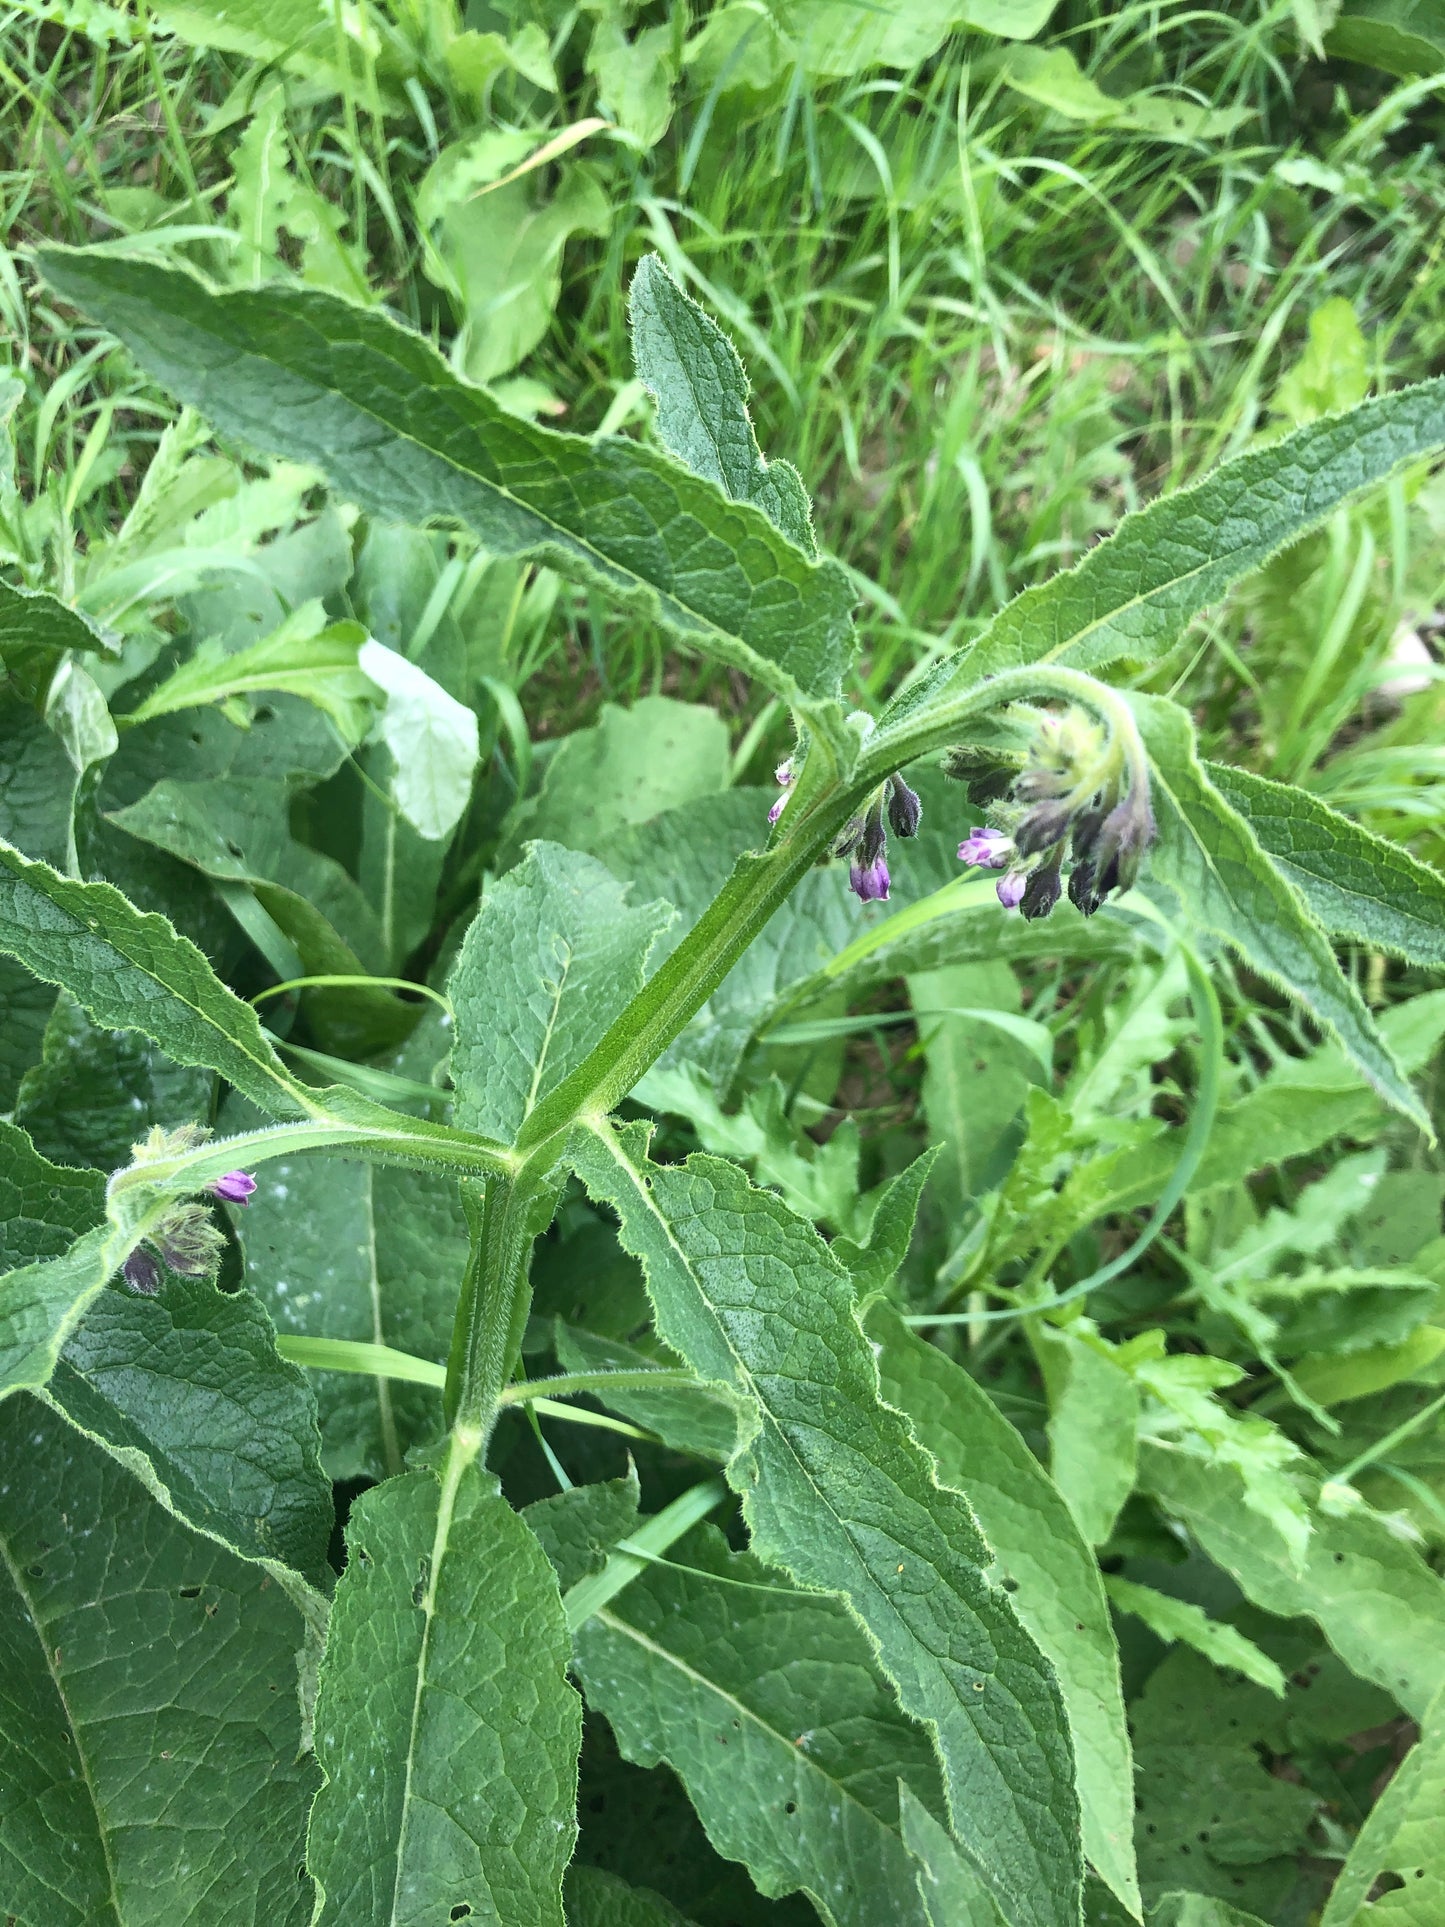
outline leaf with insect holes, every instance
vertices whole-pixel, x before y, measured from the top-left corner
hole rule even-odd
[[[1011,1587],[1012,1602],[1021,1620],[1056,1669],[1068,1714],[1077,1763],[1084,1850],[1094,1869],[1129,1910],[1137,1915],[1140,1904],[1132,1841],[1132,1765],[1116,1645],[1098,1567],[1059,1493],[1021,1437],[971,1375],[941,1351],[912,1333],[892,1308],[880,1301],[865,1315],[865,1330],[877,1348],[883,1397],[906,1414],[916,1436],[935,1459],[944,1482],[965,1493]]]
[[[576,1633],[576,1668],[590,1707],[605,1714],[625,1758],[647,1767],[665,1760],[682,1780],[713,1844],[726,1858],[744,1861],[759,1891],[770,1898],[805,1891],[832,1927],[875,1927],[880,1921],[926,1927],[909,1858],[898,1831],[898,1782],[909,1782],[936,1812],[944,1810],[937,1766],[925,1733],[901,1715],[873,1665],[868,1640],[837,1599],[792,1589],[778,1573],[750,1554],[731,1553],[717,1530],[703,1528],[673,1547],[667,1564],[645,1570]]]
[[[1006,1594],[984,1575],[991,1557],[964,1499],[935,1483],[932,1464],[897,1413],[880,1402],[875,1360],[855,1316],[850,1280],[813,1228],[723,1160],[696,1155],[680,1166],[652,1166],[645,1157],[646,1130],[596,1126],[575,1131],[566,1156],[593,1195],[619,1211],[622,1243],[645,1264],[660,1336],[703,1377],[732,1387],[755,1414],[755,1430],[728,1467],[760,1555],[809,1586],[840,1592],[871,1637],[905,1711],[930,1725],[939,1751],[955,1833],[1013,1927],[1073,1927],[1081,1876],[1077,1805],[1067,1719],[1051,1667],[1015,1617]]]
[[[297,1695],[297,1651],[308,1630],[301,1614],[269,1576],[171,1518],[123,1467],[34,1400],[16,1397],[0,1408],[0,1803],[0,1890],[9,1917],[30,1927],[167,1927],[201,1919],[220,1927],[305,1927],[313,1909],[310,1883],[298,1875],[316,1769],[306,1751]]]
[[[1238,580],[1336,511],[1445,447],[1445,378],[1410,387],[1308,425],[1280,440],[1234,458],[1192,487],[1170,493],[1125,518],[1111,537],[1089,550],[1078,566],[1016,596],[974,642],[905,689],[884,715],[885,726],[916,715],[940,698],[1015,666],[1057,664],[1094,673],[1116,662],[1154,663],[1174,645],[1190,622]]]
[[[512,1142],[534,1108],[579,1065],[641,988],[647,955],[673,914],[665,903],[634,904],[601,862],[541,841],[531,846],[526,860],[489,889],[461,947],[447,987],[457,1017],[452,1062],[457,1122]]]
[[[1445,1917],[1445,1691],[1443,1687],[1421,1716],[1418,1739],[1368,1815],[1331,1890],[1320,1927],[1356,1927],[1368,1922],[1384,1922],[1390,1927],[1427,1927]],[[1380,1888],[1387,1877],[1394,1884],[1387,1891]]]
[[[52,286],[116,334],[153,376],[208,417],[223,435],[321,467],[339,493],[378,517],[409,523],[442,517],[461,522],[496,556],[529,555],[663,625],[677,641],[750,674],[787,701],[836,697],[852,651],[851,585],[839,565],[807,558],[751,503],[733,503],[663,454],[620,438],[589,439],[544,428],[506,412],[489,394],[456,377],[429,343],[377,310],[365,310],[318,291],[276,287],[218,293],[186,271],[96,252],[48,249],[43,268]]]
[[[1445,963],[1445,877],[1397,845],[1362,828],[1307,791],[1232,767],[1208,764],[1207,778],[1250,826],[1259,842],[1331,935],[1368,945],[1427,968]]]
[[[694,473],[704,476],[734,500],[753,502],[793,542],[811,557],[816,553],[808,498],[800,476],[789,463],[764,461],[747,408],[749,382],[739,354],[718,326],[680,287],[657,254],[648,254],[638,263],[628,295],[634,357],[639,377],[656,403],[658,434],[667,448]]]
[[[326,1779],[312,1812],[307,1863],[323,1895],[316,1926],[380,1920],[407,1927],[466,1917],[563,1927],[561,1881],[575,1841],[576,1766],[582,1705],[567,1679],[570,1643],[555,1574],[538,1542],[501,1496],[494,1476],[463,1456],[454,1440],[441,1471],[415,1470],[371,1489],[355,1503],[347,1530],[348,1562],[333,1604],[316,1711],[316,1751]]]
[[[1196,755],[1192,724],[1183,709],[1165,699],[1132,693],[1130,699],[1150,754],[1152,802],[1159,835],[1147,858],[1149,876],[1171,888],[1192,922],[1222,940],[1254,970],[1289,992],[1338,1042],[1386,1101],[1430,1135],[1431,1123],[1355,987],[1342,975],[1324,932],[1297,891],[1264,852],[1249,825],[1211,784]]]
[[[1276,1535],[1262,1534],[1245,1503],[1239,1471],[1156,1442],[1141,1442],[1140,1485],[1186,1526],[1210,1558],[1231,1575],[1251,1602],[1283,1617],[1313,1617],[1336,1652],[1362,1678],[1377,1682],[1417,1719],[1445,1681],[1445,1584],[1413,1546],[1395,1534],[1386,1520],[1362,1506],[1342,1517],[1314,1512],[1305,1561],[1295,1570]]]

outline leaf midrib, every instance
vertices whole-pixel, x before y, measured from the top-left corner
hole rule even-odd
[[[666,1237],[689,1276],[693,1278],[703,1302],[723,1338],[744,1387],[775,1435],[784,1445],[819,1506],[835,1520],[878,1598],[882,1600],[905,1634],[926,1652],[944,1680],[949,1679],[942,1656],[917,1635],[873,1574],[851,1526],[822,1491],[788,1435],[754,1387],[754,1378],[736,1351],[726,1327],[702,1289],[690,1260],[672,1236],[671,1227],[656,1207],[639,1173],[615,1140],[608,1140],[608,1148],[634,1181],[634,1189]],[[949,1682],[950,1697],[977,1738],[979,1731],[967,1714],[967,1704]],[[918,1723],[933,1735],[938,1733],[938,1721],[917,1715]],[[953,1811],[945,1770],[945,1797],[951,1816]],[[591,1122],[590,1127],[600,1137],[605,1128]],[[1024,1711],[1015,1700],[1015,1708],[1022,1718]],[[956,1594],[965,1610],[970,1610],[960,1596]],[[850,1611],[858,1612],[850,1600]]]
[[[902,1844],[901,1836],[846,1784],[827,1771],[822,1764],[735,1694],[607,1608],[603,1608],[593,1615],[592,1619],[627,1637],[740,1714],[770,1741],[784,1749],[788,1758],[802,1758],[824,1783],[866,1819],[868,1824]],[[820,1899],[810,1888],[804,1888],[812,1899]]]
[[[569,528],[513,492],[510,488],[435,448],[343,389],[312,376],[299,374],[293,364],[247,350],[242,351],[272,368],[281,367],[322,395],[329,396],[433,460],[493,493],[550,531],[558,548],[584,551],[600,576],[631,580],[649,596],[680,611],[695,630],[722,638],[756,665],[758,677],[774,687],[784,681],[795,700],[803,696],[796,679],[782,664],[762,655],[747,640],[601,551],[586,535]],[[188,316],[188,324],[218,344],[232,349],[224,336]],[[765,521],[769,520],[755,504],[735,501],[719,489],[719,497],[731,507],[752,510]],[[648,453],[641,445],[613,436],[642,458]],[[803,556],[808,567],[817,570],[820,565]]]
[[[64,1712],[95,1821],[95,1833],[101,1849],[109,1891],[108,1895],[116,1927],[124,1927],[117,1876],[99,1797],[79,1725],[72,1710],[48,1645],[41,1632],[40,1621],[33,1600],[13,1559],[7,1538],[0,1533],[0,1560],[24,1608],[28,1622],[34,1630],[44,1665]]]

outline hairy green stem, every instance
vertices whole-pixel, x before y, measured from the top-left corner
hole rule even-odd
[[[455,1315],[444,1396],[447,1423],[478,1432],[485,1443],[495,1422],[505,1388],[518,1359],[530,1301],[529,1275],[532,1244],[549,1215],[556,1196],[551,1187],[528,1173],[516,1178],[495,1176],[483,1182],[463,1180],[460,1189],[470,1234],[470,1252]]]

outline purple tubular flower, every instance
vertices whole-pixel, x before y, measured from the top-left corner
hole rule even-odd
[[[129,1288],[138,1294],[151,1296],[158,1295],[160,1283],[159,1268],[148,1253],[139,1248],[132,1252],[123,1267],[123,1274]]]
[[[981,826],[973,830],[957,850],[958,858],[966,864],[989,868],[1002,868],[1014,853],[1012,841],[1004,832]]]
[[[767,820],[770,825],[775,825],[779,819],[788,800],[788,793],[785,789],[783,794],[779,796],[771,806],[767,814]]]
[[[889,896],[890,878],[887,864],[883,856],[879,855],[870,864],[855,860],[850,867],[849,886],[862,902],[886,900]]]
[[[1018,907],[1023,897],[1027,882],[1027,873],[1017,870],[1009,870],[996,884],[996,893],[1000,904],[1006,909],[1014,909]]]
[[[227,1203],[245,1205],[257,1188],[254,1178],[242,1171],[232,1171],[215,1180],[206,1187],[212,1196]]]

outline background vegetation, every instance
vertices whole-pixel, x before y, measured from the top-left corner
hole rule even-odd
[[[293,280],[391,308],[515,411],[578,430],[651,431],[628,343],[627,286],[651,249],[730,333],[750,370],[758,441],[807,479],[821,545],[856,572],[863,644],[849,697],[869,710],[1019,592],[1075,561],[1130,509],[1297,425],[1445,368],[1445,26],[1427,6],[1293,4],[860,8],[762,3],[390,4],[127,8],[21,0],[0,45],[4,79],[0,552],[11,584],[54,592],[112,639],[92,676],[123,728],[77,698],[62,729],[75,790],[58,859],[169,912],[248,998],[326,968],[440,986],[482,891],[541,835],[627,868],[630,830],[664,810],[763,786],[793,745],[779,704],[544,570],[493,560],[464,537],[370,524],[304,470],[223,446],[33,273],[29,245],[56,239],[164,255],[234,287]],[[1038,1454],[1102,1565],[1120,1642],[1138,1773],[1140,1882],[1158,1921],[1309,1923],[1444,1678],[1445,1169],[1438,1146],[1383,1104],[1272,984],[1216,957],[1224,1036],[1206,1035],[1179,955],[1025,938],[968,962],[889,973],[856,947],[884,916],[834,893],[716,1038],[654,1071],[635,1107],[661,1119],[656,1156],[721,1151],[836,1238],[863,1237],[874,1191],[930,1146],[937,1153],[896,1297]],[[1253,576],[1142,683],[1192,709],[1207,755],[1300,786],[1445,868],[1445,479],[1418,472],[1344,512]],[[479,718],[481,765],[461,818],[422,846],[400,756],[382,741],[296,772],[227,765],[213,742],[127,730],[123,720],[199,642],[232,650],[318,605],[410,656]],[[210,1117],[215,1084],[101,1028],[6,964],[0,1103],[52,1162],[110,1170],[144,1122]],[[593,1712],[584,1751],[580,1860],[659,1891],[700,1926],[813,1917],[800,1896],[764,1902],[704,1838],[666,1767],[646,1772]],[[403,1207],[341,1192],[364,1168],[335,1161],[257,1195],[228,1246],[222,1282],[248,1282],[284,1332],[327,1332],[444,1356],[413,1250],[392,1252],[386,1329],[287,1297],[295,1251]],[[578,1190],[539,1252],[529,1371],[655,1355],[637,1268]],[[395,1101],[438,1098],[446,1035],[414,997],[376,988],[293,991],[260,1006],[294,1052]],[[612,1405],[613,1428],[509,1415],[497,1455],[514,1504],[638,1466],[654,1512],[716,1454],[642,1397]],[[1346,962],[1441,1130],[1445,977],[1361,945]],[[319,1380],[327,1469],[347,1503],[436,1429],[434,1395],[411,1386],[380,1406]],[[1051,1321],[983,1318],[1088,1279],[1133,1244],[1172,1169],[1175,1128],[1209,1102],[1214,1129],[1188,1194],[1141,1256]],[[926,834],[894,867],[903,905],[954,875],[952,847],[981,814],[931,770],[921,775]],[[1437,1812],[1414,1913],[1392,1862],[1348,1906],[1405,1923],[1445,1919],[1445,1840]],[[204,785],[223,849],[202,850],[155,801],[162,780]],[[1238,1479],[1234,1506],[1170,1483],[1161,1442]],[[406,1230],[460,1260],[466,1234],[446,1210]],[[286,903],[300,896],[325,914],[321,936]],[[1090,1919],[1125,1918],[1097,1884]]]

